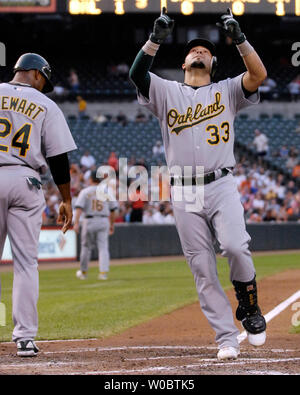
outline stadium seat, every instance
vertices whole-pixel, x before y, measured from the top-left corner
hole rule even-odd
[[[259,116],[260,119],[265,119],[269,118],[269,115],[265,113],[261,113]]]

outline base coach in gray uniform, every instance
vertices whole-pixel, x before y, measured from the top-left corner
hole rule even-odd
[[[266,77],[266,70],[259,57],[242,32],[238,23],[233,17],[230,8],[221,18],[220,28],[231,37],[245,64],[246,73],[213,84],[212,80],[217,64],[215,44],[201,37],[191,41],[186,46],[183,61],[184,83],[162,79],[150,71],[154,57],[160,46],[173,29],[174,21],[170,19],[164,7],[161,14],[155,22],[153,32],[137,56],[130,70],[130,78],[137,87],[139,103],[149,109],[158,119],[160,124],[167,162],[171,177],[171,192],[175,221],[184,253],[193,274],[202,310],[216,333],[219,359],[235,359],[239,354],[238,330],[234,322],[231,306],[218,279],[214,246],[215,240],[219,242],[223,257],[227,256],[230,267],[230,278],[234,286],[238,302],[236,316],[248,333],[248,341],[253,345],[262,345],[265,341],[266,323],[257,302],[257,288],[255,278],[255,270],[248,246],[250,239],[245,227],[244,211],[232,172],[236,162],[233,154],[234,142],[234,117],[240,109],[259,103],[258,88]],[[204,193],[203,203],[193,210],[187,210],[188,197],[185,193],[182,200],[174,198],[178,187],[185,192],[187,188],[193,188],[198,193]],[[183,175],[186,166],[192,169],[190,175]],[[180,175],[171,172],[175,167],[182,169]]]
[[[81,191],[75,203],[76,212],[75,213],[74,228],[77,233],[79,232],[79,221],[82,213],[84,217],[82,222],[81,233],[80,269],[76,273],[77,279],[86,280],[88,269],[88,265],[90,261],[93,248],[94,246],[98,250],[99,270],[98,280],[106,280],[110,266],[109,241],[109,236],[114,233],[114,227],[115,211],[119,207],[116,201],[103,201],[98,199],[97,193],[97,189],[100,180],[97,177],[97,171],[92,171],[90,178],[90,185]]]
[[[0,197],[0,259],[2,254],[6,237],[8,235],[12,251],[14,269],[13,292],[13,315],[14,327],[12,339],[17,343],[17,356],[36,356],[39,350],[34,341],[38,327],[37,303],[39,292],[38,261],[38,248],[39,236],[42,223],[42,213],[45,207],[45,200],[41,185],[40,174],[44,173],[49,166],[54,180],[61,194],[62,202],[59,207],[59,213],[58,222],[64,224],[62,230],[64,234],[72,224],[72,211],[70,189],[70,176],[67,152],[77,149],[65,119],[59,107],[43,93],[51,92],[53,88],[50,81],[51,71],[50,67],[46,60],[37,54],[28,53],[21,56],[14,67],[15,76],[11,82],[0,84],[0,176],[1,180]]]

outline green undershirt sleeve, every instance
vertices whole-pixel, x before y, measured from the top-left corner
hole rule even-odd
[[[147,54],[142,50],[140,50],[135,59],[133,63],[129,72],[129,76],[131,80],[135,85],[141,94],[149,100],[150,83],[151,79],[149,72],[153,63],[154,57]]]

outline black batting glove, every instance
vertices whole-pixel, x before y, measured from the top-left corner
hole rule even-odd
[[[162,44],[168,36],[172,33],[174,26],[175,21],[170,18],[166,13],[166,7],[163,7],[161,13],[160,17],[155,20],[154,25],[153,33],[151,33],[150,38],[151,41],[157,44]]]
[[[238,45],[242,43],[246,40],[246,36],[242,33],[238,22],[234,19],[230,8],[227,8],[227,13],[221,16],[221,22],[216,24],[227,36],[231,37],[234,43],[234,44]]]

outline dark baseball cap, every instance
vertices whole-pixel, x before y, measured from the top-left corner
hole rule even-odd
[[[100,178],[97,177],[97,171],[95,170],[96,171],[91,171],[90,178],[91,178],[93,182],[100,182]]]
[[[206,48],[207,49],[211,52],[212,56],[216,56],[216,48],[214,43],[206,39],[202,38],[197,38],[192,40],[187,43],[184,49],[184,60],[186,57],[191,49],[197,46],[201,46]]]

